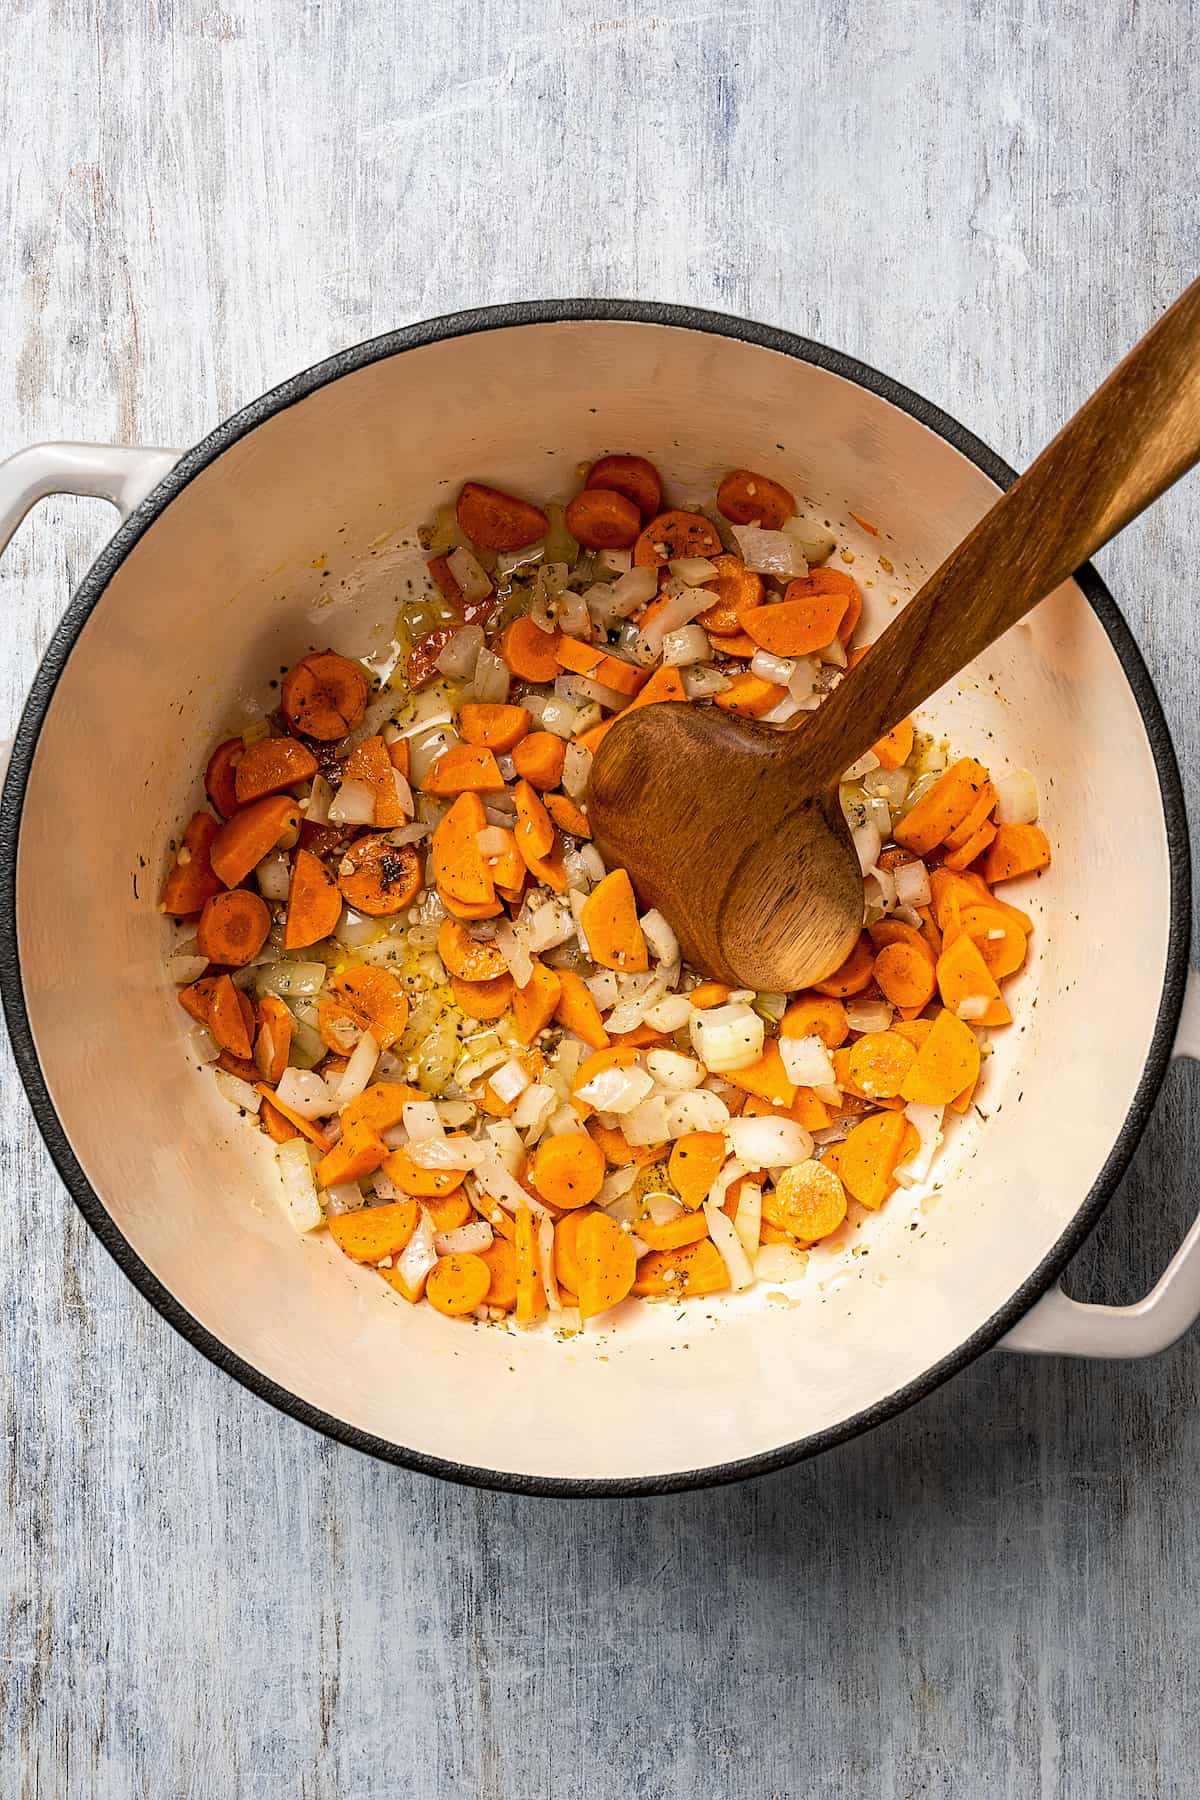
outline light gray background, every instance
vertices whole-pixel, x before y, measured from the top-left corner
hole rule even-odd
[[[223,1379],[158,1320],[91,1239],[52,1172],[4,1052],[0,1240],[6,1514],[0,1545],[0,1790],[6,1797],[315,1800],[715,1797],[1151,1797],[1195,1794],[1200,1340],[1141,1368],[986,1359],[915,1412],[816,1464],[746,1487],[654,1503],[542,1503],[459,1491],[373,1464],[311,1435]],[[852,352],[931,396],[1016,463],[1030,455],[1197,269],[1197,12],[1186,0],[866,1],[572,0],[556,9],[521,0],[213,0],[0,0],[0,453],[52,436],[185,445],[262,389],[340,346],[430,313],[521,296],[630,295],[701,303],[789,326]],[[1100,559],[1159,680],[1194,801],[1200,742],[1194,653],[1200,479],[1193,478]],[[1197,1202],[1196,1078],[1175,1072],[1123,1192],[1074,1270],[1075,1293],[1133,1298],[1176,1244]],[[20,535],[1,576],[0,729],[7,731],[60,609],[112,522],[99,505],[47,504]]]

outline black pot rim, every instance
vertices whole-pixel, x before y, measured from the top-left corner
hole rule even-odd
[[[78,587],[40,664],[18,727],[0,809],[0,995],[17,1063],[36,1121],[63,1182],[96,1236],[148,1301],[188,1342],[258,1397],[325,1435],[381,1460],[473,1487],[548,1497],[654,1496],[729,1483],[788,1467],[881,1424],[928,1395],[998,1341],[1052,1284],[1093,1227],[1131,1159],[1168,1067],[1186,985],[1190,936],[1191,862],[1184,800],[1175,753],[1156,689],[1125,619],[1091,564],[1080,569],[1075,578],[1107,633],[1137,702],[1155,761],[1168,844],[1170,918],[1163,987],[1149,1054],[1130,1107],[1099,1176],[1054,1247],[1010,1299],[954,1351],[892,1394],[838,1424],[789,1444],[738,1461],[656,1476],[603,1479],[551,1478],[475,1467],[413,1451],[357,1429],[300,1399],[241,1359],[189,1313],[139,1258],[86,1178],[56,1112],[38,1058],[23,993],[16,916],[16,877],[22,807],[41,729],[59,679],[83,626],[126,554],[178,494],[210,463],[261,423],[340,377],[410,349],[477,332],[568,322],[621,321],[711,333],[770,349],[842,376],[907,413],[957,449],[1002,488],[1011,485],[1016,473],[970,432],[930,402],[848,355],[782,330],[722,314],[668,304],[615,300],[554,300],[510,304],[459,312],[390,332],[335,355],[292,378],[236,413],[184,456],[117,531]]]

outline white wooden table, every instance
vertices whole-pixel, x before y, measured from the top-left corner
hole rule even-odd
[[[549,1504],[459,1491],[374,1464],[314,1437],[222,1378],[160,1322],[93,1242],[51,1170],[4,1052],[0,1260],[7,1514],[0,1544],[0,1795],[42,1800],[334,1800],[714,1797],[871,1800],[1194,1795],[1200,1740],[1193,1679],[1200,1647],[1199,1340],[1147,1366],[1097,1367],[987,1359],[913,1413],[813,1465],[748,1487],[655,1502]],[[458,306],[529,295],[602,294],[693,301],[790,326],[848,350],[932,397],[1017,463],[1032,452],[1197,269],[1198,13],[1185,0],[1100,4],[753,1],[639,0],[425,0],[7,0],[0,8],[0,454],[52,435],[182,445],[290,371],[384,328]],[[1200,480],[1193,478],[1101,559],[1157,676],[1194,799],[1200,760],[1195,611]],[[1166,1258],[1198,1202],[1197,1080],[1175,1073],[1130,1177],[1072,1278],[1076,1293],[1131,1299]],[[0,578],[0,732],[8,729],[62,603],[111,524],[98,505],[46,505],[20,536]]]

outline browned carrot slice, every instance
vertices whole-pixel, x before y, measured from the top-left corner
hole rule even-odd
[[[721,709],[740,716],[759,717],[768,712],[786,695],[788,689],[747,672],[733,677],[729,687],[715,696],[716,702]]]
[[[556,787],[561,779],[565,760],[565,746],[563,740],[551,733],[540,731],[531,734],[522,740],[513,751],[513,762],[519,776],[531,786],[544,791]]]
[[[381,1136],[402,1123],[404,1104],[414,1101],[424,1101],[427,1097],[422,1090],[403,1083],[391,1082],[378,1082],[369,1086],[364,1092],[342,1109],[341,1120],[344,1131],[360,1125],[366,1125]]]
[[[290,1011],[282,1000],[273,995],[265,995],[259,1003],[259,1027],[254,1043],[253,1057],[260,1076],[269,1086],[276,1087],[287,1066],[293,1032],[293,1020]]]
[[[461,706],[459,714],[459,727],[462,738],[469,744],[485,747],[496,753],[509,753],[528,734],[532,720],[532,714],[522,705],[467,703]]]
[[[761,575],[747,569],[741,559],[730,554],[722,554],[714,559],[719,576],[704,585],[715,590],[718,599],[700,615],[698,621],[709,634],[728,639],[742,634],[741,617],[745,612],[762,604],[763,584]]]
[[[244,751],[236,766],[235,789],[238,804],[242,805],[281,791],[310,778],[317,772],[317,761],[308,747],[289,737],[276,737],[261,740]]]
[[[197,927],[197,942],[200,952],[211,962],[232,967],[244,966],[254,958],[265,942],[270,929],[270,913],[261,898],[245,889],[235,889],[228,892],[216,894],[206,903]]]
[[[181,989],[178,996],[180,1003],[192,1018],[207,1026],[211,999],[218,977],[212,975],[202,977],[189,986]]]
[[[660,514],[647,525],[638,538],[633,551],[633,566],[658,566],[679,558],[693,557],[714,558],[722,553],[721,538],[710,520],[699,514],[678,510],[669,510]]]
[[[661,481],[655,466],[646,459],[636,455],[621,454],[602,457],[593,464],[588,474],[586,484],[587,488],[606,489],[622,495],[634,504],[645,519],[653,518],[660,510],[662,496]]]
[[[532,683],[545,683],[553,681],[558,672],[558,647],[561,634],[544,632],[528,615],[522,615],[510,622],[501,635],[499,649],[502,659],[516,677]]]
[[[450,983],[455,1002],[463,1013],[481,1022],[498,1020],[510,1007],[513,990],[512,978],[507,972],[490,980],[474,981],[451,975]]]
[[[387,970],[366,966],[343,970],[329,982],[323,1002],[342,1012],[375,1038],[382,1049],[388,1049],[403,1033],[408,1020],[409,1004],[399,978]]]
[[[339,866],[338,887],[347,904],[372,917],[390,916],[410,907],[424,884],[421,858],[413,845],[397,845],[384,835],[360,837],[346,852]]]
[[[221,829],[212,815],[199,810],[191,819],[184,831],[181,845],[165,882],[160,903],[160,911],[178,917],[189,917],[201,911],[207,901],[221,891],[222,883],[211,863],[211,851]]]
[[[499,792],[504,790],[505,784],[492,750],[478,745],[462,743],[447,748],[432,765],[420,784],[421,792],[446,797],[464,793]]]
[[[478,941],[472,938],[464,925],[455,919],[445,919],[440,926],[437,943],[438,953],[450,974],[472,983],[484,982],[501,978],[507,971],[507,965],[496,944],[487,940]]]
[[[567,529],[584,548],[595,550],[630,548],[635,542],[641,529],[641,512],[635,504],[614,490],[588,487],[574,497],[565,508],[565,521]]]
[[[342,898],[337,881],[319,858],[303,848],[297,848],[293,860],[283,946],[288,950],[307,947],[328,936],[337,924],[341,912]]]
[[[625,973],[644,972],[649,968],[648,951],[637,913],[636,901],[628,874],[623,869],[611,871],[588,895],[581,912],[581,922],[592,958],[604,966]]]
[[[244,752],[243,739],[239,736],[223,741],[212,754],[206,767],[204,783],[206,792],[213,805],[223,818],[229,818],[237,809],[236,770]]]
[[[780,483],[747,469],[735,469],[724,477],[717,491],[717,507],[725,518],[738,525],[757,523],[768,529],[780,529],[795,512],[794,496]]]
[[[344,736],[358,725],[365,711],[369,689],[366,675],[358,665],[331,650],[312,653],[302,659],[283,680],[282,707],[289,724],[297,733],[323,741],[332,741]]]
[[[208,1012],[208,1025],[218,1044],[239,1058],[247,1059],[251,1056],[254,1025],[254,1010],[248,998],[239,991],[227,973],[216,978],[211,993]]]
[[[298,841],[301,813],[295,800],[285,794],[263,798],[240,809],[218,829],[212,840],[209,855],[213,871],[227,887],[236,888],[265,856],[277,848],[289,849]]]
[[[745,611],[741,617],[742,628],[759,646],[773,654],[789,657],[806,656],[828,645],[835,637],[846,608],[846,597],[838,594],[796,595],[792,590],[801,583],[790,583],[782,601]]]
[[[587,814],[566,795],[559,793],[548,793],[545,798],[545,807],[551,818],[561,830],[582,839],[590,839],[592,834]]]
[[[530,544],[545,535],[548,528],[548,518],[541,509],[502,491],[479,483],[466,482],[460,492],[456,508],[458,525],[471,542],[484,549],[499,552],[512,551]]]

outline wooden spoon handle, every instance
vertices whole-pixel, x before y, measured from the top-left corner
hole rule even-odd
[[[833,780],[879,738],[982,652],[1200,459],[1200,284],[1199,280],[1186,291],[924,585],[849,679],[843,681],[808,724],[786,737],[789,749],[819,779]]]

